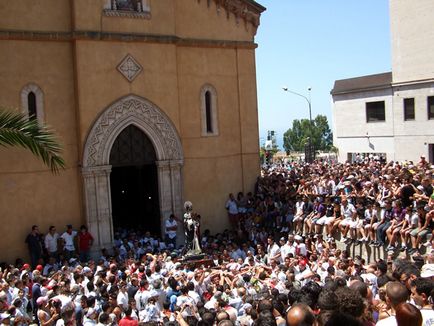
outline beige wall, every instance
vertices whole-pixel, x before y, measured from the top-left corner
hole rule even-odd
[[[43,93],[45,118],[46,123],[52,127],[63,145],[67,168],[58,175],[52,175],[49,169],[27,151],[20,149],[0,148],[0,213],[4,231],[0,241],[1,254],[0,260],[6,259],[10,261],[25,254],[24,238],[33,224],[39,224],[41,230],[46,231],[51,223],[62,231],[67,223],[72,223],[77,226],[85,221],[82,212],[81,183],[77,163],[77,143],[74,91],[71,44],[58,42],[0,41],[0,61],[4,63],[0,67],[0,106],[14,110],[20,108],[21,104],[20,92],[25,85],[31,82],[39,86]]]
[[[71,29],[70,8],[70,0],[15,0],[13,1],[0,1],[0,29],[15,30],[51,31],[68,31]]]
[[[406,0],[390,0],[391,39],[392,41],[392,60],[393,82],[396,83],[434,78],[434,61],[432,60],[434,48],[434,30],[433,26],[434,16],[434,1],[430,0],[418,0],[414,2]]]
[[[38,224],[43,232],[53,223],[60,233],[69,222],[77,227],[85,221],[81,169],[83,147],[89,132],[98,116],[112,103],[129,94],[135,94],[152,102],[167,114],[180,135],[184,153],[183,182],[183,199],[192,201],[196,211],[203,216],[203,227],[218,231],[227,227],[225,204],[229,192],[252,191],[259,170],[258,137],[255,60],[253,39],[256,28],[251,24],[235,20],[233,13],[227,17],[225,11],[217,12],[214,2],[185,0],[165,0],[151,1],[152,19],[106,17],[101,13],[105,0],[75,0],[71,16],[70,1],[40,0],[35,4],[31,1],[20,0],[0,5],[0,31],[13,30],[28,31],[19,36],[0,34],[0,69],[0,106],[15,108],[20,107],[20,91],[28,83],[38,84],[44,95],[45,122],[53,127],[63,145],[67,168],[56,176],[30,154],[20,149],[0,149],[0,215],[5,225],[6,235],[0,239],[0,260],[14,260],[18,255],[26,257],[24,238],[33,224]],[[211,84],[217,91],[218,136],[201,137],[201,108],[200,89],[205,84]],[[75,39],[61,33],[71,31],[74,25],[76,31],[153,34],[157,36],[156,40],[125,41],[117,38],[103,41],[88,35]],[[127,81],[116,68],[128,53],[144,68],[133,82]],[[191,39],[183,43],[172,42],[167,36],[174,36]],[[45,31],[44,37],[31,31]],[[243,42],[241,49],[233,41]],[[190,41],[199,39],[208,44]]]

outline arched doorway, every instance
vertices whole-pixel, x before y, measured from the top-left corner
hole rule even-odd
[[[110,248],[113,243],[113,215],[111,174],[116,171],[117,165],[121,160],[112,158],[110,154],[117,152],[115,143],[117,139],[124,139],[124,135],[119,138],[124,130],[132,130],[140,132],[145,136],[139,137],[143,141],[149,140],[155,153],[154,167],[158,184],[159,231],[164,232],[163,224],[172,212],[178,216],[182,216],[182,176],[183,152],[180,138],[175,127],[166,114],[150,101],[135,95],[129,95],[118,100],[106,108],[95,121],[87,137],[84,148],[82,173],[84,180],[84,191],[86,210],[86,217],[88,226],[95,239],[94,246],[96,250],[103,247]],[[149,144],[143,146],[150,149]],[[115,166],[111,165],[116,162]]]
[[[114,229],[119,228],[138,229],[151,232],[151,234],[160,235],[160,218],[158,194],[158,181],[156,165],[156,154],[153,146],[150,140],[140,129],[133,125],[129,125],[118,136],[113,144],[110,154],[110,158],[109,162],[112,167],[110,178],[110,183],[112,199],[112,213]]]

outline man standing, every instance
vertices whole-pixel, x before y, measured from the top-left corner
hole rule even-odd
[[[267,247],[268,259],[269,263],[271,260],[275,260],[276,262],[281,263],[282,261],[281,254],[281,250],[278,244],[276,244],[273,237],[271,236],[270,235],[267,239],[268,246]]]
[[[80,232],[78,236],[78,244],[80,257],[80,261],[82,262],[86,262],[89,260],[90,256],[90,249],[93,243],[94,238],[93,237],[88,231],[87,227],[83,224],[80,229]]]
[[[75,255],[75,251],[74,238],[76,237],[77,233],[76,231],[73,231],[72,225],[67,225],[67,230],[60,236],[63,240],[63,249],[64,257],[68,260],[74,256]]]
[[[58,252],[58,242],[59,236],[56,230],[55,226],[49,226],[49,231],[46,235],[44,241],[45,247],[49,255],[49,257],[53,257],[57,260]]]
[[[33,225],[31,233],[28,234],[25,240],[25,242],[28,246],[31,261],[32,267],[32,268],[36,268],[37,263],[38,265],[38,260],[42,257],[42,253],[41,236],[39,232],[39,229],[37,225]]]
[[[231,192],[229,195],[229,198],[225,206],[227,210],[228,214],[229,221],[233,228],[234,229],[236,230],[238,227],[238,209],[236,201],[234,196]]]
[[[171,214],[169,218],[169,219],[166,220],[165,225],[165,241],[167,246],[169,247],[170,245],[175,249],[176,249],[176,245],[177,229],[178,228],[177,223],[177,219],[174,214]]]

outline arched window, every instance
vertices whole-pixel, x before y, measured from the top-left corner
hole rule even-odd
[[[28,114],[29,118],[34,117],[32,118],[37,118],[37,111],[36,96],[34,92],[30,92],[28,95]]]
[[[41,89],[37,85],[33,84],[28,84],[22,89],[21,94],[21,102],[22,112],[28,117],[32,117],[36,118],[40,123],[44,122],[43,93]]]
[[[218,136],[218,125],[217,102],[217,95],[216,91],[214,87],[210,85],[203,85],[201,92],[201,131],[202,136]]]

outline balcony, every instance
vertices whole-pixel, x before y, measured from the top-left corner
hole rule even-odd
[[[104,7],[103,13],[105,16],[118,17],[134,18],[145,19],[151,19],[150,4],[150,0],[106,0]]]

